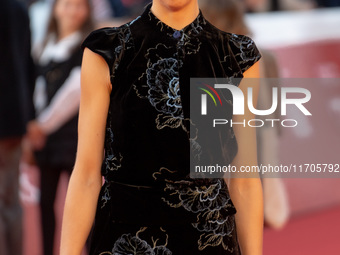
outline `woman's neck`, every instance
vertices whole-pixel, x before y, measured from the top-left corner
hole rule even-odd
[[[154,15],[160,20],[164,23],[171,27],[175,29],[180,30],[192,22],[196,18],[199,13],[199,9],[198,5],[197,0],[193,0],[189,1],[184,5],[177,5],[171,3],[178,1],[164,0],[153,0],[151,10]],[[166,3],[169,2],[169,4]]]

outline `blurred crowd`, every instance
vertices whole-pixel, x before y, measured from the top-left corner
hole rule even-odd
[[[150,0],[49,0],[43,1],[25,0],[1,0],[0,23],[2,34],[0,41],[0,255],[22,254],[22,227],[20,202],[18,194],[19,190],[19,163],[23,162],[30,165],[36,165],[40,170],[40,188],[41,192],[40,203],[44,255],[52,255],[54,248],[55,226],[54,204],[59,178],[62,172],[71,173],[75,158],[77,142],[77,122],[80,97],[80,69],[82,53],[79,46],[88,33],[94,29],[105,26],[117,26],[134,18],[142,12],[143,8]],[[251,34],[243,19],[243,13],[288,10],[303,10],[315,8],[340,6],[340,0],[218,0],[208,1],[200,0],[203,11],[207,19],[222,30],[242,34]],[[265,214],[268,226],[277,228],[283,226],[288,217],[289,210],[280,179],[267,180],[267,207]],[[261,50],[264,57],[263,77],[278,77],[275,59],[269,51]],[[257,134],[276,140],[281,131],[277,130],[270,134]],[[260,160],[265,161],[267,157],[263,151]],[[274,165],[277,158],[271,154],[271,160]],[[32,34],[42,34],[32,40]],[[269,205],[275,200],[275,207]],[[271,153],[276,148],[270,147]],[[36,12],[38,5],[40,12]]]
[[[251,12],[264,11],[291,10],[295,10],[322,7],[335,7],[340,5],[340,0],[238,0],[246,6],[246,10]],[[92,0],[94,6],[96,9],[96,5],[105,5],[109,8],[105,10],[105,15],[113,17],[119,17],[139,14],[141,5],[142,6],[151,0]],[[29,5],[35,2],[40,1],[53,2],[53,0],[22,0]],[[99,17],[100,20],[105,17]]]
[[[338,0],[241,0],[245,3],[246,9],[247,11],[252,12],[270,11],[291,10],[302,10],[321,7],[333,7],[340,6],[340,1]]]
[[[246,12],[260,12],[269,11],[292,10],[300,10],[323,7],[333,7],[340,6],[340,0],[238,0],[243,5]],[[131,18],[137,16],[142,8],[152,0],[92,0],[93,11],[96,21],[104,21],[113,18],[117,18],[126,17]],[[39,2],[45,2],[50,4],[55,0],[22,0],[28,5]]]

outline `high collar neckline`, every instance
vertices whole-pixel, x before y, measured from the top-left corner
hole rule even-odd
[[[183,33],[187,35],[198,34],[203,30],[203,26],[207,23],[200,9],[198,14],[194,20],[183,28],[179,30],[172,27],[160,20],[151,10],[152,3],[151,3],[146,6],[144,11],[142,15],[141,16],[148,20],[151,23],[155,26],[162,32],[168,33],[170,35],[174,37],[181,35]]]

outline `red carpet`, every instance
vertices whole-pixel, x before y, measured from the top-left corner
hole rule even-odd
[[[289,222],[282,230],[265,229],[264,236],[264,255],[340,255],[340,206],[337,206],[324,210],[293,218]]]

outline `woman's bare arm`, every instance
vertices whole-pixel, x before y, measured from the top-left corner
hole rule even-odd
[[[81,73],[81,93],[78,128],[78,145],[75,166],[71,176],[66,199],[62,227],[61,246],[60,255],[80,255],[93,223],[98,197],[102,184],[102,180],[100,170],[103,157],[106,121],[110,99],[110,88],[109,70],[105,60],[100,56],[85,48]]]
[[[236,208],[237,212],[235,217],[237,229],[238,238],[240,245],[241,251],[243,255],[262,255],[263,225],[263,198],[261,181],[258,174],[246,174],[248,175],[252,175],[252,178],[243,178],[246,176],[242,176],[239,178],[231,178],[227,180],[231,198]],[[242,166],[257,166],[256,129],[248,126],[244,127],[243,125],[234,125],[233,127],[238,145],[238,152],[232,163],[238,170]],[[259,89],[259,83],[255,79],[251,82],[241,82],[239,87],[245,96],[245,102],[247,102],[247,88],[250,84],[253,89],[253,98],[254,106],[255,108]],[[254,115],[248,109],[247,103],[245,106],[245,115],[233,115],[233,122],[241,122],[245,119],[247,124],[249,119],[254,119]],[[244,77],[247,78],[252,78],[259,77],[259,64],[258,62],[245,72]]]

